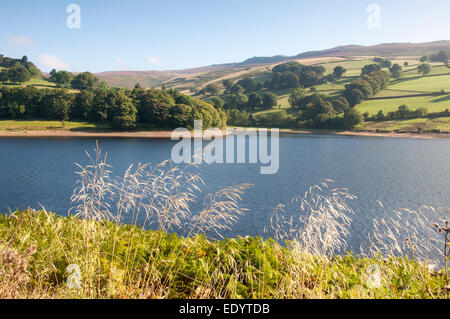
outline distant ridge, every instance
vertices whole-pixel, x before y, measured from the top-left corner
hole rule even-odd
[[[450,41],[446,40],[438,41],[423,43],[388,43],[371,46],[350,45],[335,47],[335,48],[318,51],[311,51],[299,54],[293,58],[309,58],[313,57],[336,56],[345,57],[371,55],[372,56],[376,55],[385,56],[393,56],[410,55],[417,56],[431,54],[443,50],[450,50]]]

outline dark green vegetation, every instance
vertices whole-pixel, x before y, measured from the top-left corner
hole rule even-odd
[[[156,128],[193,127],[194,120],[198,119],[203,120],[203,128],[216,127],[224,127],[226,123],[226,117],[224,111],[220,108],[214,108],[211,104],[179,93],[173,89],[165,90],[154,89],[146,90],[137,87],[133,90],[108,87],[105,83],[101,83],[93,74],[86,72],[73,76],[70,72],[53,70],[50,74],[50,80],[62,89],[39,89],[32,86],[20,87],[10,87],[5,85],[0,88],[0,119],[33,119],[66,121],[70,120],[92,122],[103,124],[108,124],[117,129],[132,129],[138,124],[151,125]],[[4,66],[14,65],[9,68],[2,69],[2,74],[8,74],[8,81],[12,81],[13,74],[15,82],[23,82],[29,80],[31,75],[27,68],[34,72],[40,72],[25,57],[18,61],[2,57]],[[27,75],[20,78],[16,73]],[[70,91],[64,88],[77,89]]]
[[[0,74],[0,82],[14,84],[20,84],[29,81],[32,77],[36,77],[41,76],[41,71],[30,61],[29,61],[27,56],[23,56],[22,59],[15,59],[4,56],[0,54],[0,65],[1,69]]]
[[[156,128],[193,127],[193,119],[202,119],[204,128],[215,127],[224,127],[226,123],[225,113],[220,109],[216,109],[209,103],[180,94],[174,90],[166,90],[152,89],[148,90],[138,89],[132,90],[113,88],[103,86],[90,90],[81,90],[76,93],[61,89],[39,89],[30,86],[22,88],[15,88],[1,87],[0,92],[0,119],[40,119],[66,121],[73,120],[109,124],[113,127],[119,129],[132,129],[139,123],[152,125]]]
[[[389,258],[382,260],[359,257],[352,255],[326,257],[316,256],[299,250],[295,245],[281,246],[272,240],[249,237],[216,241],[211,241],[200,235],[183,238],[160,231],[145,231],[133,226],[121,226],[115,223],[82,220],[74,217],[59,217],[47,212],[26,211],[14,213],[8,217],[0,214],[0,298],[280,298],[446,298],[445,277],[442,272],[429,271],[423,264],[404,258]],[[66,283],[72,274],[68,267],[72,263],[80,266],[80,288],[69,288]],[[379,286],[371,278],[374,265],[379,265],[382,279]]]
[[[146,129],[172,128],[181,126],[190,128],[194,119],[203,119],[204,127],[229,125],[248,127],[277,127],[291,129],[309,129],[341,130],[356,128],[370,129],[385,121],[399,121],[448,117],[448,88],[450,88],[447,50],[441,50],[434,54],[432,50],[423,50],[431,54],[423,57],[388,58],[382,57],[364,58],[352,57],[348,59],[332,57],[315,61],[304,60],[284,62],[284,57],[278,57],[275,62],[264,59],[253,59],[255,65],[241,64],[236,68],[221,69],[217,66],[192,70],[195,74],[195,85],[188,90],[185,85],[192,82],[188,73],[171,81],[165,82],[160,91],[153,89],[149,92],[136,82],[134,89],[111,88],[89,72],[75,74],[65,71],[52,70],[48,83],[66,90],[57,94],[48,89],[46,95],[57,95],[57,98],[46,98],[43,112],[31,112],[33,101],[25,99],[18,94],[7,100],[0,97],[0,117],[4,119],[33,119],[89,122],[121,129],[141,128]],[[25,58],[18,60],[5,58],[5,75],[14,64],[20,69],[29,68],[33,69],[34,65]],[[435,121],[429,121],[428,127],[408,126],[408,130],[415,132],[446,132],[445,125],[434,126]],[[35,77],[24,84],[39,85]],[[14,87],[13,83],[5,82],[4,87]],[[197,98],[192,98],[182,92],[190,94]],[[60,102],[67,96],[68,102]]]

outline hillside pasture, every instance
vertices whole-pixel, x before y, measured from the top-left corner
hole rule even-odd
[[[444,95],[440,96],[423,96],[400,98],[395,98],[379,100],[368,100],[357,106],[357,109],[362,113],[368,112],[372,115],[378,113],[381,109],[385,114],[389,112],[397,111],[399,106],[404,105],[408,106],[410,110],[415,110],[419,108],[423,107],[427,108],[428,112],[440,112],[450,108],[450,95]]]
[[[440,75],[438,76],[428,76],[417,78],[411,79],[409,78],[401,79],[398,81],[393,82],[393,84],[389,86],[389,89],[394,90],[404,90],[422,92],[438,92],[444,89],[446,92],[450,91],[450,75]]]

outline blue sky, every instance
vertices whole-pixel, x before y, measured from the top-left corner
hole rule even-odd
[[[450,39],[450,0],[435,0],[427,2],[415,0],[321,0],[226,0],[168,0],[162,1],[146,0],[52,0],[15,0],[2,3],[0,14],[0,52],[8,56],[19,57],[26,55],[46,72],[53,68],[97,72],[115,70],[158,70],[177,69],[241,61],[252,56],[295,55],[304,51],[324,49],[340,45],[353,44],[369,45],[390,42],[420,42]],[[67,29],[66,21],[69,14],[65,10],[69,4],[78,4],[81,9],[81,29]],[[367,27],[367,7],[373,3],[379,5],[381,12],[381,27],[377,29]]]

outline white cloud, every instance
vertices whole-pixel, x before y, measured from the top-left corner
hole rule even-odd
[[[69,70],[73,67],[68,63],[60,58],[51,54],[45,53],[41,55],[40,55],[38,59],[38,63],[43,66],[49,69],[65,70]]]
[[[30,47],[33,43],[31,39],[25,36],[13,35],[8,38],[8,41],[16,45],[24,47]]]
[[[151,56],[147,58],[147,62],[150,64],[154,65],[156,64],[160,64],[160,60],[157,57]]]

